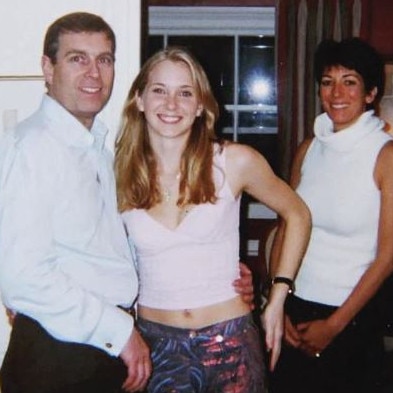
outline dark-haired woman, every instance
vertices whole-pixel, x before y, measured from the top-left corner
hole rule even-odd
[[[393,141],[383,130],[384,124],[374,113],[373,106],[383,94],[383,64],[374,49],[360,39],[352,38],[340,42],[324,41],[318,47],[315,56],[315,69],[321,103],[325,112],[316,118],[313,138],[304,142],[299,148],[293,167],[291,184],[310,207],[313,222],[311,239],[295,282],[296,292],[286,302],[285,346],[271,382],[271,393],[325,393],[378,392],[381,387],[379,375],[382,371],[383,343],[378,324],[378,317],[372,300],[378,289],[393,270],[393,243],[391,237],[393,230]],[[280,231],[275,243],[280,244]],[[272,267],[274,273],[274,249]]]

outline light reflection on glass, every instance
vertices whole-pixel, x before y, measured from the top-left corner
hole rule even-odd
[[[250,92],[252,97],[255,101],[258,101],[263,99],[267,97],[271,94],[271,87],[268,80],[261,78],[257,77],[252,80],[250,84],[251,86]]]

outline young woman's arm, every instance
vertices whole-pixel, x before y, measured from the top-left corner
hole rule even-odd
[[[291,170],[290,185],[295,191],[300,182],[301,176],[301,169],[305,155],[313,139],[310,138],[303,141],[298,148],[294,158]],[[271,277],[277,276],[277,268],[280,258],[280,251],[282,247],[284,231],[285,231],[285,222],[279,219],[279,225],[274,239],[269,261],[269,272]],[[296,328],[292,324],[289,317],[285,316],[284,329],[284,339],[286,342],[294,347],[299,347],[301,344],[301,338]]]
[[[296,273],[308,243],[311,224],[310,214],[306,205],[286,183],[276,176],[263,156],[248,146],[230,143],[227,147],[227,175],[234,195],[239,196],[242,192],[246,192],[276,212],[285,224],[283,242],[275,272],[276,276],[294,279]],[[264,313],[264,325],[266,332],[266,347],[271,351],[270,368],[273,369],[280,352],[283,329],[283,306],[288,290],[287,284],[280,283],[272,287],[267,306]]]

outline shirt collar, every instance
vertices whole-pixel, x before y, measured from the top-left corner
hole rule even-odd
[[[45,94],[42,100],[40,109],[44,114],[51,127],[51,132],[53,132],[54,136],[62,140],[66,144],[73,146],[83,147],[94,146],[97,150],[102,150],[105,145],[105,139],[109,129],[96,117],[90,130],[89,130],[81,123],[57,101],[51,97]]]

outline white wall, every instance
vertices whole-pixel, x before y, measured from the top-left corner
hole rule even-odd
[[[68,0],[64,1],[48,0],[0,0],[0,137],[11,127],[16,120],[21,120],[33,112],[40,102],[44,87],[40,65],[43,39],[47,26],[60,16],[68,12],[81,11],[86,11],[100,14],[113,28],[117,37],[116,68],[115,84],[112,96],[107,106],[100,116],[110,128],[111,132],[107,144],[112,147],[118,127],[120,115],[125,98],[132,81],[138,71],[140,62],[140,26],[141,4],[140,0]],[[0,304],[0,365],[8,341],[9,329],[4,311]]]

